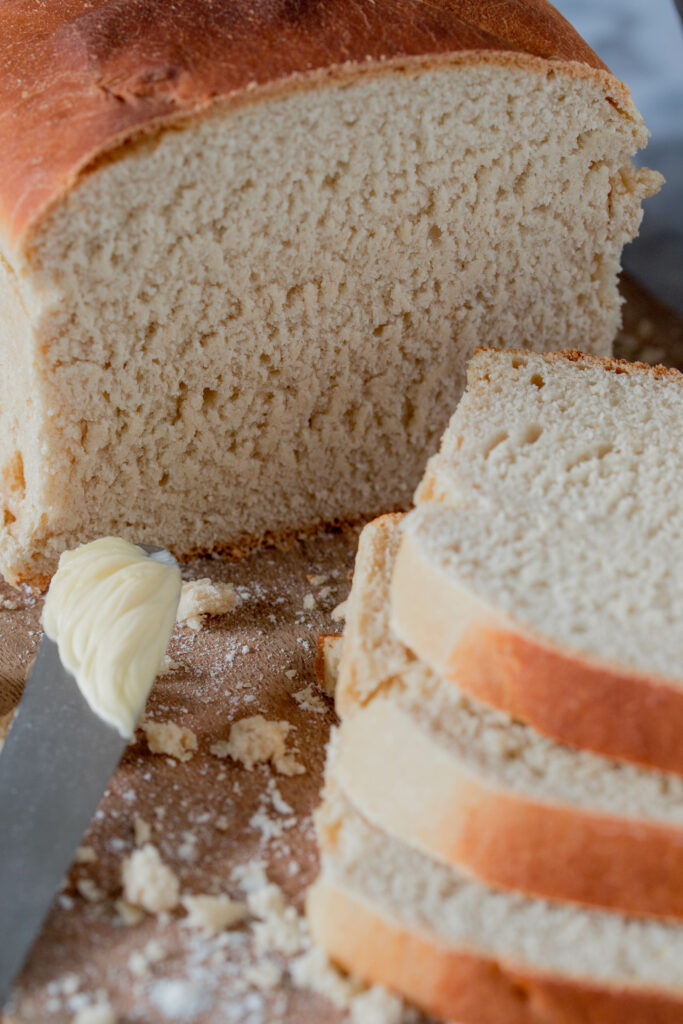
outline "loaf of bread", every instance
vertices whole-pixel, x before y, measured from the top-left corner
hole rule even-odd
[[[439,677],[409,652],[391,632],[389,602],[392,569],[401,538],[400,517],[387,515],[366,526],[361,535],[352,588],[347,604],[347,625],[337,691],[337,706],[344,716],[334,742],[334,776],[357,808],[375,825],[406,843],[491,885],[548,898],[610,908],[632,914],[683,918],[683,778],[609,760],[555,743],[525,725],[466,696],[457,685]]]
[[[308,913],[313,936],[336,962],[363,978],[382,983],[443,1020],[482,1024],[679,1024],[683,1021],[683,987],[680,965],[683,960],[683,926],[532,899],[488,887],[409,848],[371,825],[334,785],[334,774],[317,823],[323,858],[321,876],[308,895]]]
[[[240,551],[260,539],[406,504],[463,385],[465,363],[477,343],[551,350],[568,344],[607,354],[619,320],[617,281],[622,246],[638,231],[641,199],[658,188],[660,177],[630,163],[648,134],[628,92],[546,0],[393,0],[358,5],[339,0],[277,2],[130,0],[40,4],[19,0],[0,9],[0,144],[3,162],[0,196],[0,570],[11,580],[46,581],[61,550],[103,534],[163,543],[180,556],[209,549]]]
[[[406,519],[392,584],[392,625],[400,639],[441,675],[452,679],[468,693],[568,744],[668,771],[683,773],[683,688],[681,615],[683,611],[683,375],[673,371],[568,353],[540,356],[529,353],[480,352],[471,363],[469,387],[418,492],[419,506]]]

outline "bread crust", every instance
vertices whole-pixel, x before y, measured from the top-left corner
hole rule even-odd
[[[308,893],[308,915],[313,938],[337,964],[370,982],[383,984],[438,1018],[472,1024],[582,1024],[683,1024],[683,999],[680,994],[651,991],[635,987],[613,987],[582,979],[566,979],[498,961],[477,953],[447,946],[440,937],[408,929],[399,922],[384,917],[374,908],[331,882],[320,879]]]
[[[492,608],[456,580],[445,580],[421,559],[408,536],[404,536],[396,561],[392,587],[393,626],[401,640],[435,670],[475,698],[526,723],[562,743],[660,770],[683,774],[683,690],[674,681],[634,671],[547,642]],[[455,622],[462,623],[462,629],[450,631]]]
[[[635,915],[683,918],[683,828],[649,819],[620,817],[584,806],[541,800],[467,771],[467,765],[424,733],[408,712],[379,697],[367,708],[344,720],[335,752],[335,773],[345,793],[366,819],[408,844],[495,887],[517,890],[544,899],[569,901]]]
[[[171,4],[164,0],[62,0],[58,3],[36,5],[30,0],[16,0],[0,9],[0,144],[3,154],[3,173],[0,185],[0,227],[9,246],[21,246],[50,207],[106,156],[125,153],[132,142],[223,106],[238,106],[295,91],[356,80],[363,74],[410,72],[458,58],[509,63],[601,79],[609,102],[635,116],[630,94],[571,26],[546,0],[431,0],[386,0],[372,4],[359,0],[299,0],[286,4],[270,0],[252,6],[239,0],[184,0]]]

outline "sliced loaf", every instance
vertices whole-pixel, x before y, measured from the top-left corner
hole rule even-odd
[[[390,577],[401,536],[401,517],[386,516],[368,525],[362,533],[348,608],[347,627],[338,686],[338,707],[345,716],[334,742],[335,772],[344,789],[369,820],[406,842],[495,886],[506,887],[549,898],[614,908],[631,913],[683,917],[683,779],[617,762],[555,743],[528,727],[465,696],[459,687],[441,678],[411,655],[391,631],[389,620]]]
[[[340,966],[370,981],[382,983],[436,1016],[466,1024],[566,1024],[678,1024],[683,1023],[683,927],[550,903],[494,890],[407,847],[369,824],[333,785],[319,814],[318,827],[322,851],[322,873],[308,896],[308,913],[313,937]]]
[[[479,353],[472,365],[469,391],[452,420],[439,455],[432,461],[417,497],[424,503],[407,520],[392,587],[393,626],[402,640],[440,673],[454,680],[475,696],[565,742],[665,770],[683,772],[683,630],[683,508],[679,497],[683,472],[683,377],[676,372],[565,353],[542,358],[526,353]]]

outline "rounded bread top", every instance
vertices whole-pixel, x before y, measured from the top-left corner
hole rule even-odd
[[[238,103],[383,69],[397,70],[473,53],[491,61],[493,54],[577,63],[604,73],[605,66],[569,23],[545,0],[252,0],[61,0],[10,0],[0,6],[0,145],[4,167],[0,182],[0,229],[8,245],[20,248],[43,213],[104,155],[132,139],[203,112],[220,103]]]

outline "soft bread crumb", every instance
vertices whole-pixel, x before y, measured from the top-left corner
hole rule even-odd
[[[105,893],[95,883],[91,878],[79,878],[76,883],[76,889],[83,898],[89,902],[94,903],[100,902],[104,899]]]
[[[136,816],[134,820],[134,833],[136,846],[141,847],[150,842],[152,833],[151,832],[151,826],[141,816]]]
[[[347,601],[343,601],[335,607],[331,614],[331,618],[336,621],[340,620],[344,620],[346,617],[347,605]]]
[[[122,863],[122,877],[124,898],[128,903],[142,908],[150,913],[156,914],[175,909],[179,900],[179,881],[172,869],[163,863],[156,847],[149,843],[140,849],[136,850]]]
[[[165,754],[183,762],[189,761],[197,749],[197,738],[193,731],[188,728],[172,722],[159,722],[148,720],[142,724],[150,751],[156,754]]]
[[[182,667],[181,663],[175,660],[167,654],[165,654],[160,668],[158,671],[157,676],[163,676],[172,672]]]
[[[322,698],[316,691],[312,684],[308,684],[307,686],[293,694],[293,698],[302,710],[319,714],[325,714],[327,710],[327,706]]]
[[[207,935],[214,936],[242,921],[249,915],[249,909],[244,902],[234,900],[224,893],[219,895],[187,895],[182,898],[182,903],[186,910],[188,915],[184,922],[189,927],[202,930]]]
[[[128,961],[128,967],[131,973],[140,978],[144,978],[149,976],[151,966],[160,962],[165,959],[167,955],[167,951],[158,940],[152,939],[141,950],[137,950],[130,954]]]
[[[176,621],[195,631],[199,631],[203,626],[206,617],[222,615],[232,611],[236,603],[236,593],[230,584],[212,582],[208,577],[197,580],[183,583]]]
[[[303,606],[304,610],[310,611],[316,609],[317,605],[316,599],[312,593],[307,593],[303,599]]]
[[[306,771],[305,766],[296,761],[295,757],[285,751],[286,738],[292,727],[288,721],[268,721],[261,714],[239,720],[232,725],[228,741],[215,742],[210,749],[215,756],[222,757],[228,756],[241,763],[250,771],[256,763],[271,761],[276,769],[282,774],[290,776],[301,774]]]
[[[77,1012],[73,1019],[73,1024],[116,1024],[117,1019],[112,1007],[108,1001],[104,1001],[84,1007]]]
[[[338,680],[339,668],[343,647],[344,636],[340,634],[321,634],[318,640],[318,648],[314,668],[317,681],[327,696],[334,697]]]
[[[120,899],[115,902],[115,908],[120,920],[124,925],[129,926],[137,924],[143,918],[143,913],[139,907],[134,906],[123,899]]]
[[[258,919],[253,926],[255,948],[260,953],[278,952],[287,955],[299,954],[307,945],[307,926],[305,920],[297,913],[296,908],[287,903],[281,889],[275,883],[267,883],[247,894],[247,903],[250,911]]]
[[[77,848],[74,857],[74,863],[81,864],[96,862],[97,856],[93,847],[89,845],[82,845]]]
[[[0,611],[12,611],[17,610],[21,607],[18,602],[10,598],[0,597]]]

